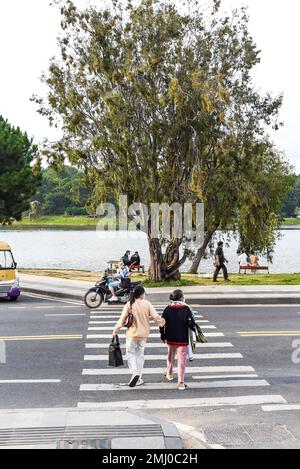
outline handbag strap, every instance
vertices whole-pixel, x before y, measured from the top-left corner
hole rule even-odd
[[[111,343],[113,344],[120,345],[119,338],[117,334],[116,336],[114,336],[112,337],[112,341]]]

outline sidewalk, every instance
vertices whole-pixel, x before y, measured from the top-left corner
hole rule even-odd
[[[0,449],[179,449],[183,449],[183,442],[175,425],[157,418],[148,416],[136,411],[118,408],[102,410],[92,409],[65,409],[37,409],[15,410],[0,410]]]
[[[264,286],[232,286],[219,284],[221,285],[182,287],[187,300],[191,304],[211,305],[250,304],[300,304],[300,285]],[[70,280],[21,274],[20,276],[22,291],[38,294],[54,296],[60,298],[66,298],[81,301],[88,289],[94,285],[90,282]],[[168,303],[170,292],[175,288],[171,287],[146,288],[146,289],[150,301],[157,303]]]

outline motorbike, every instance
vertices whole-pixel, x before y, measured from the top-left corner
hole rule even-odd
[[[118,301],[111,302],[112,296],[111,292],[109,289],[109,283],[111,278],[105,273],[101,280],[95,284],[95,286],[88,291],[84,297],[84,301],[87,307],[91,309],[96,309],[100,307],[103,303],[112,304],[126,304],[129,300],[130,294],[133,289],[137,286],[141,285],[141,282],[131,282],[130,278],[126,278],[122,280],[120,287],[116,292]]]

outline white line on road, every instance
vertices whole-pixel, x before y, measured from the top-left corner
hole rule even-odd
[[[145,409],[163,409],[192,408],[236,406],[241,406],[260,405],[270,403],[286,403],[285,399],[280,395],[248,395],[244,396],[223,397],[215,398],[210,398],[174,399],[152,400],[124,401],[113,402],[114,409],[115,408]],[[92,409],[95,408],[112,408],[112,401],[103,403],[82,402],[78,403],[78,408]]]
[[[0,384],[35,384],[54,383],[61,383],[61,380],[57,379],[45,379],[37,380],[39,379],[25,380],[27,379],[21,380],[0,380]]]
[[[210,343],[201,344],[197,344],[197,349],[208,348],[232,348],[234,347],[232,343],[222,342],[208,342]],[[108,348],[108,344],[89,343],[85,345],[85,348],[90,349],[106,349]],[[167,346],[162,343],[162,342],[158,343],[147,342],[146,349],[151,348],[163,348]],[[126,343],[120,345],[125,349]]]
[[[111,330],[111,327],[105,326],[101,327],[89,327],[88,330],[91,331],[104,331]],[[214,330],[217,328],[214,326],[202,326],[201,329],[206,330]],[[153,330],[157,330],[157,326],[153,326],[149,329]]]
[[[112,337],[112,333],[110,334],[90,334],[85,337],[89,340],[96,339],[111,339]],[[209,338],[224,337],[224,334],[222,333],[204,333],[205,337]],[[149,338],[160,338],[160,334],[150,334]],[[126,336],[125,334],[120,334],[118,335],[119,339],[123,339],[127,337]]]
[[[23,296],[31,298],[36,298],[54,302],[64,303],[68,304],[73,305],[83,306],[84,304],[85,303],[74,300],[70,300],[61,298],[55,298],[50,296],[42,295],[35,294],[23,293]]]
[[[111,320],[110,321],[106,320],[96,321],[92,320],[88,322],[90,323],[89,324],[93,325],[102,324],[109,324],[114,325],[115,323],[115,321]],[[207,324],[210,322],[208,321],[198,321],[199,324]],[[203,328],[205,327],[200,326]]]
[[[46,314],[43,316],[48,317],[72,317],[81,316],[86,317],[86,314],[82,313],[75,314],[69,313],[65,313],[67,314]]]
[[[262,410],[265,412],[284,411],[293,411],[300,410],[300,404],[292,404],[290,405],[276,405],[262,406]]]
[[[195,380],[217,379],[221,379],[238,378],[258,378],[258,375],[256,374],[231,374],[227,375],[220,375],[202,376],[193,376],[192,379]]]
[[[177,390],[177,384],[165,383],[147,383],[145,385],[130,389],[128,384],[121,385],[109,384],[85,384],[80,386],[80,391],[96,392],[117,391],[151,390]],[[189,389],[199,389],[222,388],[247,387],[264,387],[269,386],[268,382],[264,380],[233,380],[231,381],[218,381],[199,383],[189,383],[188,386]]]
[[[243,355],[239,353],[211,353],[205,354],[194,354],[194,360],[198,360],[229,359],[242,359]],[[145,355],[145,361],[162,361],[167,360],[167,353],[165,354],[149,355]],[[84,358],[85,361],[107,361],[108,359],[107,355],[85,355]],[[125,359],[127,357],[122,357]]]
[[[205,366],[203,367],[191,367],[186,369],[186,374],[209,373],[232,373],[237,372],[242,373],[255,372],[254,368],[250,366]],[[84,375],[92,376],[95,375],[105,375],[109,376],[114,375],[125,375],[130,374],[130,370],[126,368],[121,368],[117,369],[111,368],[104,369],[84,369],[82,373]],[[160,374],[164,376],[165,368],[145,368],[143,371],[143,375],[147,375]],[[176,369],[174,369],[174,373],[178,373]]]

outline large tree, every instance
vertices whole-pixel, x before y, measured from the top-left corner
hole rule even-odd
[[[61,1],[62,25],[63,33],[60,39],[61,57],[52,60],[48,73],[42,78],[50,90],[46,100],[36,97],[40,112],[48,117],[52,125],[62,125],[63,138],[46,150],[50,159],[62,160],[67,157],[72,164],[84,169],[95,186],[98,200],[103,201],[109,196],[128,195],[129,202],[164,203],[205,201],[206,234],[203,246],[199,248],[193,267],[195,271],[208,244],[217,229],[227,228],[230,221],[236,224],[237,216],[248,218],[249,214],[243,204],[254,214],[260,196],[253,169],[258,159],[268,160],[269,145],[263,135],[267,125],[276,126],[281,97],[273,99],[270,95],[261,96],[254,88],[250,73],[259,60],[259,54],[248,30],[248,19],[244,8],[224,18],[219,12],[219,1],[214,0],[210,11],[201,11],[196,2],[189,1],[187,11],[178,9],[174,2],[165,0],[112,1],[110,9],[90,7],[81,12],[71,0]],[[151,261],[150,273],[153,280],[169,279],[176,275],[190,253],[184,248],[180,257],[181,238],[173,238],[163,250],[163,239],[153,239],[148,232]],[[274,208],[265,203],[261,206],[266,210],[264,224],[270,231],[274,230]],[[276,156],[278,163],[277,174],[285,187],[289,170]],[[242,217],[239,225],[241,229],[250,225]],[[261,164],[258,169],[267,171],[272,167]],[[251,195],[250,204],[245,194]]]
[[[0,115],[0,224],[10,223],[13,219],[20,220],[23,212],[29,208],[32,196],[36,193],[40,179],[40,163],[37,154],[37,147],[29,137],[19,129],[12,126]]]

